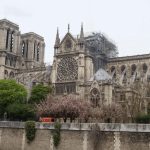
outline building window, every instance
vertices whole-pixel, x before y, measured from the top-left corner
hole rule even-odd
[[[110,70],[111,74],[113,79],[116,79],[116,69],[113,65]]]
[[[126,83],[127,82],[127,78],[126,71],[123,76],[123,83]]]
[[[13,60],[14,59],[10,58],[10,66],[14,65],[13,64]]]
[[[14,45],[14,30],[11,34],[10,49],[11,53],[12,52]]]
[[[24,57],[25,51],[25,42],[23,40],[22,47],[22,57]]]
[[[122,65],[121,68],[121,72],[122,74],[125,70],[125,65]]]
[[[36,42],[34,42],[34,50],[33,55],[33,59],[35,59],[36,55]]]
[[[28,39],[26,42],[26,58],[28,58]]]
[[[136,66],[134,63],[131,67],[131,73],[132,77],[134,74],[135,76]]]
[[[143,66],[143,73],[146,73],[148,69],[147,65],[144,63]]]
[[[6,38],[6,49],[8,49],[8,47],[9,35],[10,30],[8,28]]]
[[[57,94],[62,94],[67,93],[68,94],[77,92],[76,91],[76,84],[73,82],[69,82],[71,83],[59,83],[55,84],[56,95]]]
[[[5,65],[8,65],[8,57],[6,55],[5,61]]]
[[[100,97],[100,93],[99,93],[98,89],[95,88],[91,90],[90,95],[91,95],[90,99],[92,103],[93,107],[95,107],[99,106]]]
[[[115,67],[113,65],[110,70],[112,74],[115,70]]]
[[[37,61],[39,61],[40,49],[40,44],[38,44],[37,47]]]
[[[16,67],[16,58],[14,58],[13,61],[13,67]]]

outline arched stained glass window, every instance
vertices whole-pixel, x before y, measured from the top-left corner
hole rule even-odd
[[[100,94],[98,90],[99,89],[93,88],[90,93],[90,97],[91,95],[90,99],[92,103],[93,107],[95,107],[99,106],[100,96]]]

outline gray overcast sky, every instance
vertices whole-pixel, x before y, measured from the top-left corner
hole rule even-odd
[[[150,0],[73,0],[11,0],[0,0],[0,19],[6,18],[13,22],[19,24],[21,33],[29,32],[32,31],[43,36],[45,39],[46,44],[45,55],[45,61],[52,63],[53,57],[53,47],[55,39],[57,25],[59,27],[60,35],[61,37],[65,35],[67,30],[67,24],[70,23],[71,29],[70,28],[72,34],[78,34],[80,31],[81,22],[85,23],[84,24],[84,32],[96,31],[100,31],[104,33],[111,39],[115,42],[118,48],[119,52],[119,56],[133,55],[138,54],[146,53],[150,53]]]

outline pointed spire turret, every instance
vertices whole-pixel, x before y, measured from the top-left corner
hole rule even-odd
[[[68,34],[70,31],[70,24],[68,24]]]
[[[59,32],[59,30],[57,26],[57,31],[55,43],[54,48],[58,48],[60,43]]]
[[[83,40],[84,39],[84,35],[83,26],[83,22],[81,25],[80,38],[80,40]]]
[[[82,22],[81,27],[80,35],[78,43],[81,49],[85,48],[84,47],[84,35],[83,24]]]

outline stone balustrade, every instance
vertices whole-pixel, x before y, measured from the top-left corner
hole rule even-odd
[[[61,129],[64,130],[78,130],[87,131],[91,130],[91,127],[95,125],[98,125],[100,130],[102,131],[117,132],[150,132],[150,124],[135,124],[131,123],[129,124],[113,123],[62,123],[62,125]],[[8,121],[0,121],[0,128],[24,128],[25,124],[24,122]],[[39,129],[54,129],[54,123],[43,123],[37,122],[36,124],[36,128]]]

